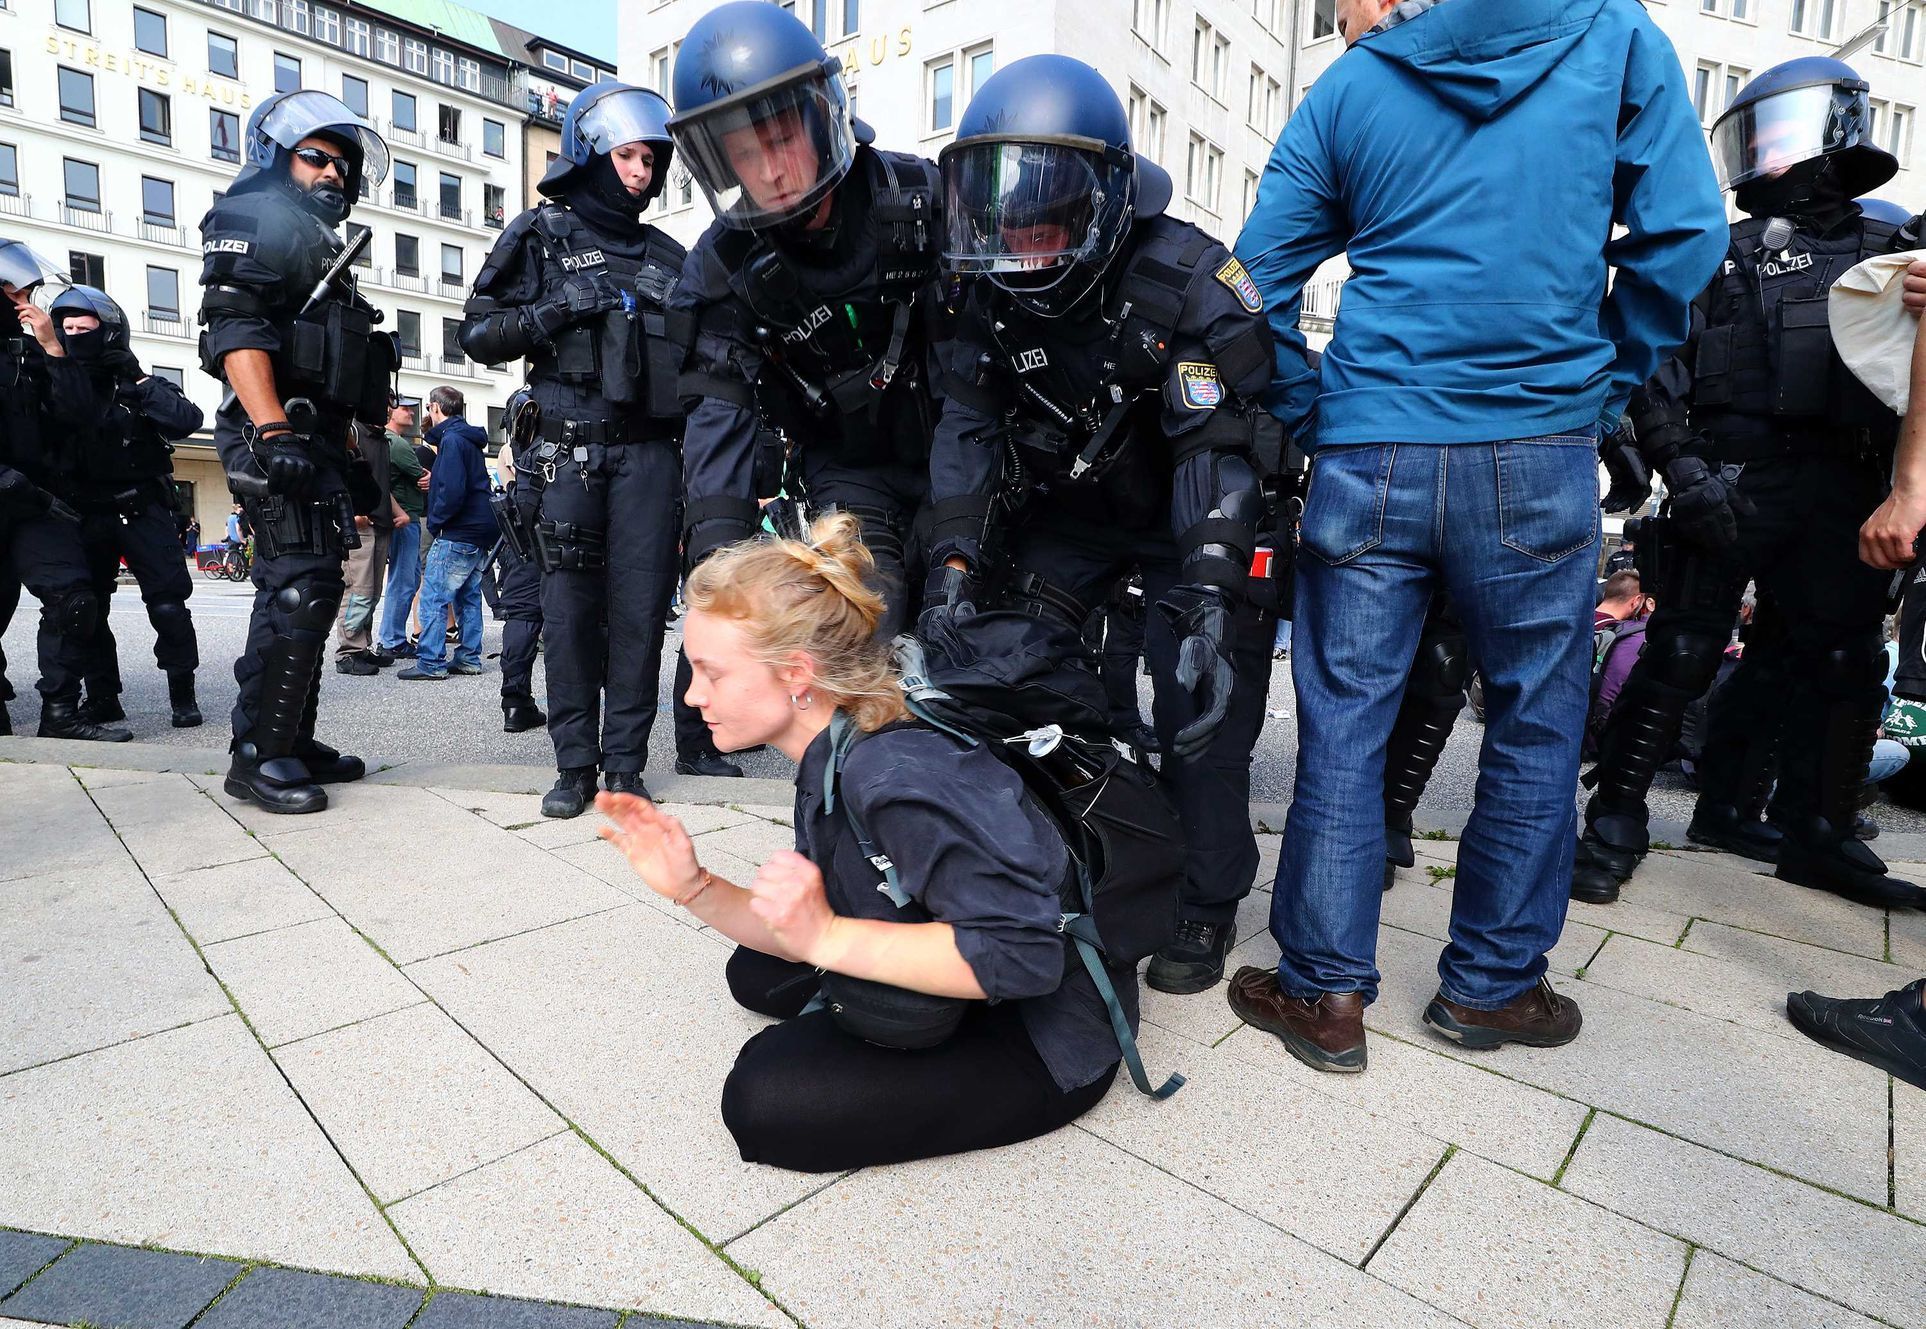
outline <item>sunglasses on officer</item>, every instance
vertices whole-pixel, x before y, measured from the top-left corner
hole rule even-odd
[[[324,169],[332,164],[342,181],[347,181],[352,177],[353,165],[347,157],[331,153],[321,148],[309,145],[293,149],[292,155],[307,165],[319,169]]]

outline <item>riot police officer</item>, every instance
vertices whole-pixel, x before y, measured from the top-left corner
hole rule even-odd
[[[1893,176],[1898,162],[1872,141],[1867,84],[1838,59],[1805,57],[1773,67],[1745,86],[1713,127],[1711,145],[1720,176],[1747,216],[1733,225],[1726,261],[1694,305],[1689,341],[1634,398],[1630,416],[1643,457],[1666,476],[1666,513],[1645,525],[1638,543],[1642,574],[1659,601],[1643,650],[1603,733],[1571,892],[1577,900],[1614,900],[1647,848],[1645,797],[1655,770],[1671,754],[1684,709],[1714,678],[1749,577],[1775,608],[1779,629],[1747,650],[1784,651],[1778,786],[1772,804],[1779,878],[1881,906],[1926,905],[1926,891],[1893,877],[1852,833],[1883,702],[1880,628],[1891,578],[1857,559],[1857,529],[1885,495],[1898,421],[1846,370],[1830,343],[1826,294],[1837,277],[1866,257],[1917,245],[1918,221],[1905,228],[1865,215],[1854,199]],[[1740,755],[1744,742],[1714,705],[1692,837],[1756,850],[1769,833],[1758,824],[1757,771],[1771,764]]]
[[[927,159],[875,149],[871,127],[852,116],[839,65],[794,15],[756,0],[734,0],[697,20],[682,43],[674,74],[676,113],[670,124],[685,163],[715,210],[716,221],[691,252],[673,303],[695,320],[693,352],[681,391],[691,410],[684,444],[687,474],[686,551],[690,562],[758,532],[758,500],[785,492],[817,513],[844,509],[857,517],[883,583],[888,608],[878,632],[892,636],[908,622],[907,569],[918,563],[919,520],[928,492],[929,441],[935,416],[925,362],[939,308],[938,175]]]
[[[541,806],[546,817],[578,817],[594,797],[598,767],[610,790],[647,795],[641,777],[657,705],[662,636],[678,570],[676,509],[681,487],[677,379],[683,350],[664,306],[686,254],[682,246],[639,216],[664,186],[672,155],[665,100],[653,92],[605,79],[577,94],[564,119],[561,152],[538,187],[547,200],[511,221],[478,275],[460,333],[463,349],[482,363],[530,361],[528,383],[538,413],[533,444],[517,455],[518,494],[539,550],[549,724],[559,775]]]
[[[542,570],[532,528],[526,525],[515,495],[522,485],[523,461],[534,445],[539,413],[532,390],[525,385],[511,394],[504,410],[504,431],[508,439],[500,460],[505,464],[502,489],[493,498],[497,520],[503,534],[499,546],[498,610],[504,622],[500,658],[502,674],[501,699],[505,732],[516,733],[546,725],[547,717],[534,700],[532,674],[542,632]]]
[[[171,440],[185,438],[201,427],[204,414],[168,380],[146,374],[129,346],[127,320],[120,306],[100,289],[85,285],[68,288],[50,305],[68,355],[87,370],[107,408],[92,436],[75,439],[77,469],[71,501],[82,517],[81,533],[95,595],[96,611],[82,713],[91,723],[122,720],[120,668],[108,614],[122,560],[137,582],[155,635],[155,661],[168,678],[173,727],[195,727],[204,722],[194,694],[199,644],[186,602],[192,591],[176,525]]]
[[[1133,566],[1143,570],[1155,730],[1190,845],[1178,937],[1151,961],[1147,981],[1164,992],[1199,992],[1220,978],[1238,901],[1249,891],[1258,859],[1248,814],[1250,754],[1263,718],[1275,616],[1249,603],[1250,576],[1263,507],[1258,471],[1276,469],[1282,435],[1255,402],[1273,365],[1270,335],[1255,286],[1218,240],[1163,213],[1172,193],[1168,174],[1132,149],[1124,106],[1097,71],[1069,57],[1040,54],[1002,68],[975,94],[942,156],[948,261],[966,282],[955,337],[944,350],[947,402],[932,445],[933,575],[926,631],[956,620],[988,594],[1046,620],[1052,613],[1077,626]]]
[[[80,542],[78,514],[58,495],[74,474],[71,439],[91,428],[105,408],[88,373],[65,351],[46,305],[51,290],[67,283],[57,268],[23,243],[0,237],[0,380],[0,577],[25,586],[41,604],[38,650],[42,704],[39,736],[102,741],[128,741],[129,731],[93,724],[79,717],[78,706],[88,642],[97,618],[95,595]]]
[[[203,219],[201,365],[230,389],[216,415],[214,437],[231,487],[255,533],[254,600],[246,644],[234,670],[240,693],[232,714],[232,759],[224,790],[274,813],[311,814],[328,806],[324,784],[361,779],[364,763],[314,739],[322,651],[344,589],[343,559],[358,538],[354,517],[373,513],[381,490],[352,438],[351,423],[384,421],[398,359],[392,337],[373,330],[381,315],[362,299],[347,269],[352,256],[336,233],[361,188],[379,185],[389,168],[387,146],[362,118],[329,94],[305,89],[270,97],[254,110],[245,133],[243,170]]]

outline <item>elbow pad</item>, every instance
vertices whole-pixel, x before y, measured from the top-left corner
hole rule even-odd
[[[459,331],[458,339],[465,353],[474,361],[484,364],[505,364],[526,358],[535,347],[535,340],[529,336],[518,309],[511,308],[468,317]]]

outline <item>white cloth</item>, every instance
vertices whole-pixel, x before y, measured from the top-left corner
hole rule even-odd
[[[1848,271],[1830,289],[1828,314],[1833,340],[1844,362],[1876,397],[1903,417],[1908,407],[1910,371],[1918,323],[1901,305],[1903,280],[1910,264],[1926,259],[1926,248],[1870,257]]]

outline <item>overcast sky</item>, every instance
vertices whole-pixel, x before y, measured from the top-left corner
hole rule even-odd
[[[612,63],[616,60],[616,0],[524,0],[463,0],[468,6]]]

